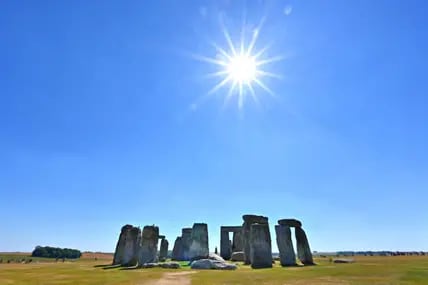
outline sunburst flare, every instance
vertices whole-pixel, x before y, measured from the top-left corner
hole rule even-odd
[[[273,96],[274,92],[263,82],[263,78],[267,77],[276,78],[281,78],[281,76],[263,69],[263,66],[282,60],[283,56],[264,57],[265,54],[269,47],[265,46],[256,51],[256,43],[260,32],[261,24],[252,33],[251,41],[247,44],[244,39],[244,33],[241,33],[241,37],[239,45],[235,46],[231,37],[227,29],[223,27],[222,31],[228,46],[227,50],[214,43],[212,45],[219,57],[210,57],[194,55],[195,59],[215,65],[220,69],[208,76],[220,77],[219,82],[208,91],[207,95],[211,95],[218,92],[229,84],[228,89],[224,98],[224,103],[227,104],[232,97],[236,97],[239,109],[242,109],[248,95],[257,105],[259,102],[258,95],[261,90]],[[255,87],[258,87],[257,93]]]

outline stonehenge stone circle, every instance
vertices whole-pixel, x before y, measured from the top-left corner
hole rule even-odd
[[[291,236],[291,230],[289,226],[287,225],[280,224],[275,226],[277,246],[278,246],[281,265],[284,266],[296,266],[296,258]]]
[[[206,223],[195,223],[193,226],[191,234],[191,244],[189,250],[189,259],[192,260],[196,259],[207,258],[209,254],[208,239],[208,227]]]
[[[296,227],[295,230],[295,234],[297,246],[297,252],[299,260],[305,265],[314,265],[313,259],[308,240],[304,230],[300,227]]]
[[[252,215],[243,215],[243,226],[220,226],[220,256],[209,252],[208,224],[204,223],[195,223],[192,228],[182,228],[181,235],[176,238],[172,252],[172,260],[189,261],[204,260],[199,263],[193,263],[195,267],[205,267],[221,269],[230,267],[224,260],[242,261],[246,264],[251,264],[251,268],[269,268],[273,265],[271,238],[268,220],[266,216]],[[162,267],[164,263],[157,263],[158,261],[164,262],[168,255],[169,243],[165,236],[159,234],[159,229],[156,225],[146,226],[142,229],[128,224],[122,227],[116,246],[112,265],[131,266],[137,265],[142,268]],[[292,228],[294,228],[298,258],[303,265],[315,265],[312,254],[306,234],[302,227],[302,222],[294,218],[278,219],[278,225],[275,226],[276,240],[278,247],[281,266],[297,266],[292,237]],[[231,241],[229,233],[234,234]],[[158,245],[160,239],[160,248],[158,253]],[[212,262],[205,261],[212,260]]]
[[[252,268],[268,268],[272,267],[272,261],[271,238],[269,229],[269,225],[266,223],[260,224],[256,223],[251,225],[250,234],[250,260]]]
[[[141,246],[139,258],[139,264],[140,266],[146,263],[152,263],[157,262],[157,253],[159,234],[159,228],[156,226],[145,226],[143,229],[141,242]]]
[[[162,237],[160,245],[159,260],[162,261],[166,260],[168,252],[168,248],[169,244],[168,239],[167,241],[164,237],[163,239]]]
[[[141,229],[137,227],[133,227],[132,225],[126,225],[122,227],[120,235],[117,243],[115,252],[113,260],[113,265],[132,266],[137,264],[138,260],[138,256],[141,238]]]
[[[243,218],[244,222],[242,227],[243,243],[243,250],[245,255],[244,258],[244,263],[246,264],[250,264],[251,262],[251,248],[250,244],[251,236],[251,225],[256,223],[261,224],[268,224],[268,218],[263,216],[253,215],[243,215]]]

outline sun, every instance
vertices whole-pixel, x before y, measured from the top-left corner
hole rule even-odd
[[[258,104],[259,91],[263,91],[271,95],[275,95],[272,91],[263,81],[264,77],[282,78],[279,75],[265,70],[264,66],[274,62],[282,60],[283,56],[276,56],[265,58],[266,51],[268,50],[268,45],[256,51],[256,43],[260,32],[262,21],[260,25],[252,31],[251,40],[247,44],[244,38],[244,27],[242,28],[241,37],[238,45],[234,45],[231,37],[227,29],[223,25],[222,31],[227,43],[228,48],[224,48],[213,42],[210,42],[216,52],[217,57],[211,57],[196,55],[192,55],[195,59],[213,64],[219,68],[218,71],[209,74],[209,76],[220,77],[220,81],[207,92],[206,96],[217,93],[224,94],[224,104],[227,104],[232,98],[236,98],[238,104],[238,108],[242,109],[247,97],[251,97],[254,102]],[[227,85],[229,85],[227,92],[219,92]],[[196,107],[196,104],[191,105]]]
[[[228,75],[235,83],[240,84],[250,84],[256,77],[257,71],[257,67],[255,59],[253,57],[241,54],[237,56],[230,59],[227,66]]]

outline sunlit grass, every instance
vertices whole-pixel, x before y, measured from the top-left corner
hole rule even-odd
[[[356,257],[356,262],[351,264],[336,264],[329,262],[328,258],[315,260],[319,266],[282,268],[277,264],[271,269],[254,270],[247,266],[240,264],[237,271],[225,271],[203,270],[183,276],[191,284],[211,285],[242,284],[270,284],[274,285],[297,284],[427,284],[428,276],[428,256],[398,256],[396,257]],[[0,284],[24,284],[28,285],[37,284],[103,284],[112,285],[135,284],[150,285],[173,272],[188,272],[193,271],[188,266],[177,270],[156,268],[148,269],[122,270],[121,268],[103,269],[102,265],[110,264],[110,260],[84,260],[74,262],[15,264],[0,264]]]

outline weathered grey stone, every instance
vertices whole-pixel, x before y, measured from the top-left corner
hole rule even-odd
[[[268,224],[251,224],[250,241],[250,262],[252,268],[268,268],[272,267],[272,261],[271,238]]]
[[[113,265],[132,266],[136,265],[138,261],[138,256],[140,248],[141,236],[141,229],[137,227],[130,225],[126,225],[122,227],[120,235],[117,243],[113,261]]]
[[[182,237],[177,237],[175,241],[172,253],[172,260],[181,260],[181,259],[183,255],[182,242]]]
[[[230,259],[231,255],[231,249],[229,237],[229,232],[223,229],[223,227],[221,227],[220,240],[220,253],[221,257],[227,260]]]
[[[297,246],[297,252],[299,260],[305,265],[314,265],[312,254],[307,237],[304,230],[302,228],[298,227],[296,228],[295,229],[295,234]]]
[[[232,248],[232,252],[239,252],[243,250],[243,245],[242,228],[241,231],[237,231],[233,233],[233,239]]]
[[[296,264],[296,258],[291,237],[291,230],[289,226],[285,225],[276,225],[275,228],[277,245],[279,250],[280,256],[280,261],[282,266],[295,266]]]
[[[164,238],[162,239],[161,240],[159,256],[159,260],[161,261],[165,261],[166,257],[167,259],[168,249],[169,243],[167,242],[169,241]]]
[[[145,263],[140,266],[142,268],[152,268],[159,267],[160,265],[159,263],[155,262],[151,262],[149,263]]]
[[[229,270],[234,270],[238,267],[234,264],[232,264],[215,260],[209,259],[201,259],[193,261],[190,265],[192,269],[210,269]]]
[[[280,219],[279,221],[278,219],[278,224],[281,225],[283,225],[291,227],[302,227],[302,225],[301,221],[300,221],[296,219]]]
[[[193,226],[192,230],[191,239],[191,245],[189,251],[189,259],[191,260],[197,258],[207,258],[209,254],[208,239],[208,227],[206,223],[195,223]]]
[[[190,248],[192,241],[192,228],[183,228],[182,231],[182,235],[181,239],[182,245],[182,254],[178,260],[184,260],[182,261],[188,260],[186,261],[190,260]]]
[[[244,261],[244,256],[245,256],[243,251],[238,251],[240,252],[236,252],[232,253],[231,260],[232,261]]]
[[[176,269],[180,268],[180,264],[177,262],[164,262],[166,263],[161,263],[160,262],[159,267],[163,268]]]
[[[139,264],[142,265],[148,263],[153,263],[157,261],[157,253],[158,243],[159,229],[158,227],[153,225],[154,226],[146,226],[143,228],[141,246],[140,254],[139,259]]]
[[[242,227],[243,247],[244,255],[245,253],[244,259],[244,263],[246,264],[250,264],[251,262],[251,257],[250,259],[251,253],[250,241],[251,237],[251,225],[256,223],[261,224],[268,224],[268,218],[263,216],[253,215],[243,215],[243,218],[244,222]]]
[[[217,260],[218,261],[225,262],[225,260],[220,256],[214,253],[209,253],[209,255],[207,259]]]

